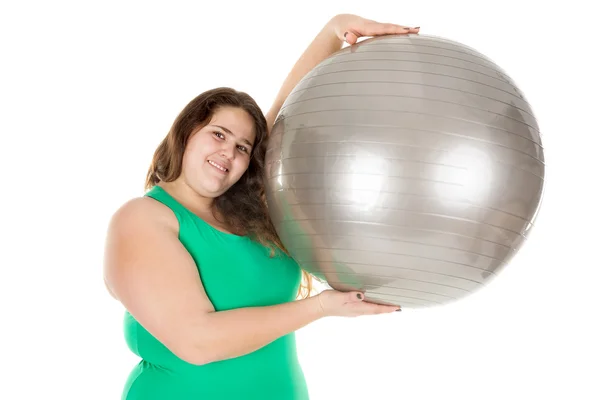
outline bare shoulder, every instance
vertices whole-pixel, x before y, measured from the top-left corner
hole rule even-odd
[[[125,229],[130,229],[134,230],[151,227],[171,229],[175,234],[179,231],[178,222],[173,212],[167,206],[152,198],[148,197],[137,197],[127,201],[116,210],[112,216],[110,222],[110,227],[120,230]]]
[[[115,293],[115,289],[110,287],[114,285],[109,284],[111,272],[113,266],[116,250],[124,246],[116,246],[115,243],[124,243],[126,238],[132,239],[140,236],[141,234],[160,230],[168,234],[170,233],[176,237],[178,234],[178,223],[176,218],[170,209],[163,204],[149,197],[137,197],[129,200],[122,204],[112,215],[109,221],[106,234],[104,258],[104,280],[106,288],[112,297],[119,300]]]

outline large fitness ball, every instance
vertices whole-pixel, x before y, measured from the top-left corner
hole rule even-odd
[[[471,48],[451,40],[423,35],[373,37],[341,50],[318,65],[294,88],[277,117],[268,146],[265,178],[269,210],[278,234],[291,254],[302,267],[339,291],[365,290],[367,301],[413,308],[439,305],[462,298],[483,287],[509,262],[527,238],[541,203],[545,170],[543,149],[537,123],[531,108],[520,90],[506,73],[487,57]]]

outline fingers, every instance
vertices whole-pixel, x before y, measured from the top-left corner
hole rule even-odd
[[[401,308],[397,306],[380,305],[376,304],[372,304],[373,308],[372,309],[373,313],[378,314],[390,313],[392,312],[401,311]]]
[[[400,307],[375,304],[367,303],[362,303],[359,311],[361,315],[375,315],[391,313],[396,311],[400,311],[401,309]]]
[[[388,23],[374,23],[371,28],[374,33],[370,35],[400,34],[418,33],[421,27],[409,27],[407,26]]]
[[[344,34],[344,38],[348,44],[352,45],[356,43],[359,37],[363,36],[361,35],[357,32],[356,32],[349,30]]]
[[[368,315],[389,313],[399,311],[401,311],[401,307],[397,306],[389,305],[384,305],[362,301],[356,301],[356,297],[352,300],[355,304],[353,306],[357,315]],[[364,300],[364,295],[362,297]]]
[[[341,297],[336,301],[341,301],[345,310],[341,315],[350,316],[370,315],[392,313],[392,312],[401,311],[401,307],[396,305],[383,305],[369,302],[365,300],[365,293],[360,291],[342,292],[332,291],[335,295]]]
[[[344,38],[349,45],[355,44],[360,37],[367,36],[376,36],[392,34],[416,34],[420,32],[420,27],[411,27],[389,23],[381,23],[374,21],[370,21],[359,31],[349,29],[345,34]]]
[[[361,302],[364,298],[364,293],[360,292],[350,292],[348,293],[349,301],[352,302]]]
[[[402,25],[398,25],[389,23],[375,23],[372,28],[377,35],[390,34],[406,34],[413,28]]]

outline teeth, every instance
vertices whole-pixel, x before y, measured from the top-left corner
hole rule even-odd
[[[225,172],[227,172],[227,169],[224,168],[213,162],[209,160],[208,162],[212,165],[221,170]]]

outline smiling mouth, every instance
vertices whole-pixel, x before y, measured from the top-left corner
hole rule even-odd
[[[227,173],[229,170],[214,162],[210,160],[209,159],[208,163],[219,170],[224,173]]]

